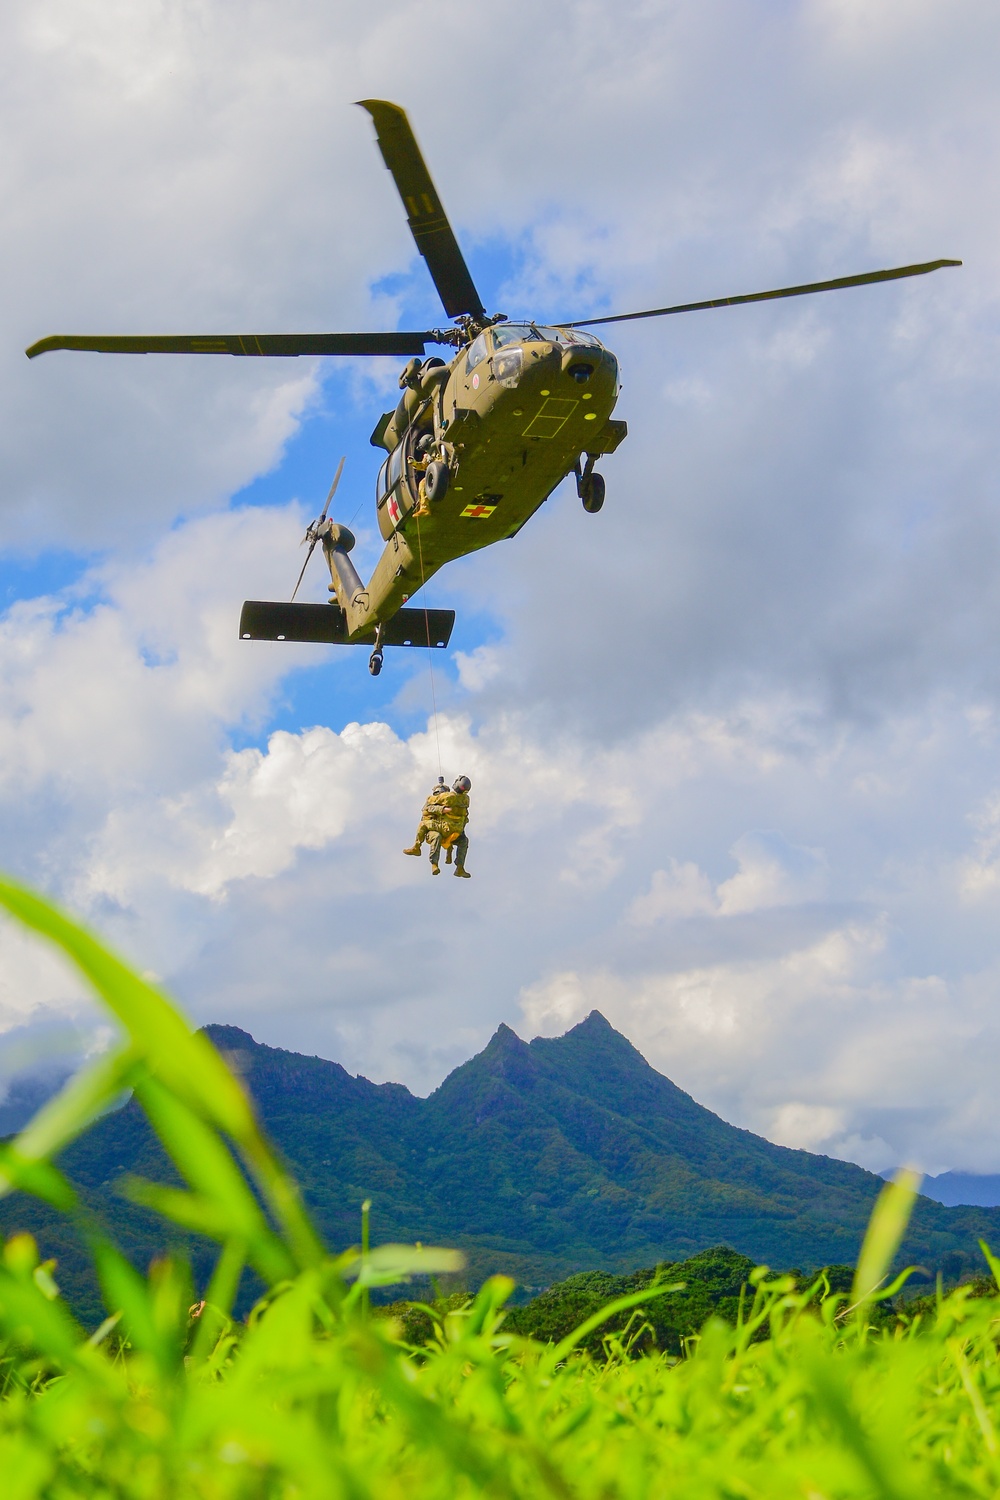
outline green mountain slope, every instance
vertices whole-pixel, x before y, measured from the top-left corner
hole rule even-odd
[[[357,1241],[361,1199],[372,1198],[372,1239],[457,1244],[467,1251],[472,1281],[501,1269],[532,1290],[582,1270],[629,1271],[661,1261],[677,1261],[722,1244],[777,1269],[852,1262],[882,1179],[852,1164],[777,1146],[724,1122],[651,1068],[631,1044],[596,1011],[563,1037],[524,1042],[502,1025],[484,1051],[454,1071],[427,1100],[396,1084],[375,1085],[330,1062],[263,1046],[235,1027],[211,1026],[207,1033],[244,1074],[266,1128],[292,1165],[327,1241],[334,1247]],[[115,1196],[114,1184],[127,1170],[160,1177],[170,1173],[135,1104],[98,1121],[65,1155],[64,1164],[137,1261],[146,1260],[164,1244],[163,1225]],[[978,1235],[1000,1247],[1000,1209],[953,1208],[920,1199],[905,1250],[907,1258],[952,1277],[979,1264]],[[0,1203],[0,1229],[30,1224],[61,1258],[63,1283],[83,1299],[86,1279],[69,1230],[43,1209],[16,1197]]]

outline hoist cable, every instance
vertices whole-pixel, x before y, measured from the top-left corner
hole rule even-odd
[[[443,777],[443,771],[433,665],[433,649],[430,637],[429,612],[425,601],[423,608],[425,623],[432,706],[432,714],[437,754],[439,778]],[[416,517],[416,531],[418,547],[418,556],[420,571],[421,589],[423,589],[425,579],[420,522],[420,518]]]

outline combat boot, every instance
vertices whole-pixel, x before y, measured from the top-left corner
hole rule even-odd
[[[463,866],[456,866],[454,873],[455,877],[467,878],[471,878],[471,873],[466,870]]]
[[[409,848],[403,850],[404,855],[407,855],[419,857],[421,856],[421,846],[417,844]]]

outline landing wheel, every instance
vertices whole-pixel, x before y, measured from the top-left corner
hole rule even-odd
[[[581,478],[579,486],[580,496],[584,509],[587,513],[594,514],[600,511],[604,503],[606,490],[605,481],[601,474],[593,472]]]
[[[377,648],[371,655],[369,662],[369,669],[370,673],[373,677],[377,677],[381,672],[383,664],[383,656],[381,650]]]
[[[447,464],[437,459],[429,464],[424,476],[424,491],[428,500],[434,502],[441,500],[447,492],[450,478],[450,474]]]

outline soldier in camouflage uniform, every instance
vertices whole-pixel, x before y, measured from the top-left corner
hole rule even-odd
[[[447,786],[442,775],[425,802],[421,817],[421,821],[416,834],[414,845],[404,850],[404,854],[420,857],[422,844],[429,839],[433,829],[437,827],[437,820],[446,800],[452,796],[452,792]]]
[[[471,878],[470,872],[465,869],[465,863],[468,847],[468,840],[465,830],[469,816],[469,792],[472,786],[469,778],[463,775],[458,777],[447,795],[442,797],[428,841],[433,875],[440,874],[439,865],[441,847],[455,853],[455,876],[459,878]]]

